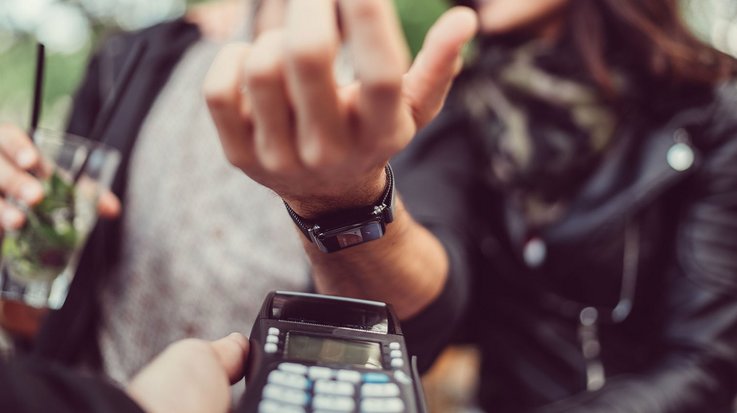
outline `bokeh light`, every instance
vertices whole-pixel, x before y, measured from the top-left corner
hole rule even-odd
[[[84,71],[85,63],[100,38],[111,32],[122,30],[136,30],[183,14],[187,5],[209,0],[0,0],[0,112],[0,121],[24,122],[30,97],[31,74],[33,70],[33,43],[38,39],[46,44],[50,59],[47,71],[49,78],[46,89],[44,122],[50,127],[62,127],[72,94]],[[681,0],[686,19],[699,36],[726,52],[737,56],[737,0]],[[445,0],[394,0],[403,23],[411,50],[417,53],[428,26],[451,1]]]
[[[186,0],[80,0],[76,1],[64,0],[1,0],[0,5],[0,32],[7,34],[1,39],[4,43],[0,50],[9,48],[18,38],[24,35],[33,37],[44,42],[51,53],[74,54],[91,41],[96,27],[109,27],[130,30],[139,29],[182,14],[186,5]],[[12,37],[7,36],[11,32]]]
[[[70,54],[78,52],[89,42],[91,33],[90,26],[88,21],[80,9],[63,3],[54,3],[46,8],[38,19],[39,23],[35,29],[36,38],[43,43],[51,50],[58,53]]]

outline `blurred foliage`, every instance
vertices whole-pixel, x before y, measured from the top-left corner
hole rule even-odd
[[[409,46],[414,56],[420,50],[425,34],[432,24],[442,13],[447,7],[448,3],[444,0],[395,0],[399,14]]]
[[[10,33],[0,25],[0,122],[10,122],[21,125],[27,125],[30,110],[33,76],[35,64],[35,53],[34,40],[27,34]],[[94,49],[93,44],[107,32],[118,29],[112,21],[93,21],[93,39],[76,52],[70,54],[48,53],[46,64],[46,76],[43,112],[41,123],[43,127],[58,129],[63,127],[71,102],[71,96],[83,76],[87,60]],[[442,12],[446,6],[445,0],[395,0],[411,51],[415,54],[421,46],[425,33],[432,23]],[[202,3],[208,0],[187,0],[188,4]],[[0,9],[0,21],[3,16]],[[1,4],[8,0],[0,0]],[[9,43],[13,45],[8,48]]]
[[[31,39],[18,43],[0,55],[0,122],[10,122],[26,126],[29,121],[35,66],[35,45]],[[67,55],[51,53],[47,55],[42,119],[41,126],[51,128],[61,128],[68,110],[71,104],[71,95],[76,88],[84,72],[91,47],[87,45],[80,51],[71,55]]]
[[[62,128],[71,102],[71,96],[83,75],[87,60],[97,41],[107,32],[123,27],[147,24],[150,20],[169,13],[177,13],[184,5],[183,0],[106,0],[106,4],[100,0],[0,0],[0,122],[11,122],[22,125],[26,125],[29,114],[34,66],[34,40],[27,30],[10,31],[2,25],[9,21],[6,13],[9,7],[57,3],[80,8],[90,22],[92,39],[84,43],[80,49],[70,54],[48,53],[42,125],[49,128]],[[701,36],[712,41],[718,48],[737,54],[737,0],[682,0],[688,19]],[[420,48],[426,31],[447,6],[447,0],[395,0],[410,49],[415,54]],[[122,19],[123,15],[114,11],[134,9],[126,15],[129,20]],[[208,0],[185,0],[189,5],[204,2]],[[103,8],[103,4],[115,5],[113,11]],[[129,4],[138,4],[138,7],[120,8]],[[158,14],[154,16],[146,15],[145,10]]]

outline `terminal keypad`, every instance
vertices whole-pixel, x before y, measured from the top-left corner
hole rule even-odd
[[[263,388],[262,400],[259,406],[259,413],[336,413],[340,412],[353,413],[400,413],[405,411],[405,404],[401,397],[402,393],[399,383],[406,384],[403,380],[406,376],[402,371],[388,372],[381,371],[371,372],[361,372],[354,370],[337,369],[320,366],[308,366],[297,363],[283,362],[268,375],[268,384]]]

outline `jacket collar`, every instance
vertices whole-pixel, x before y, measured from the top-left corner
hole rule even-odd
[[[616,145],[603,160],[602,164],[585,184],[563,218],[543,231],[543,236],[548,239],[561,239],[595,233],[597,229],[632,216],[655,199],[697,171],[704,155],[697,143],[703,138],[698,135],[712,116],[714,107],[710,104],[683,109],[676,113],[665,125],[653,129],[646,119],[632,122],[620,131]]]

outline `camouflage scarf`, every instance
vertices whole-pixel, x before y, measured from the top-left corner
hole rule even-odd
[[[483,49],[472,69],[464,78],[461,94],[464,105],[469,111],[489,159],[489,174],[494,184],[503,189],[529,228],[541,227],[557,219],[565,210],[568,201],[597,164],[612,140],[617,121],[615,111],[605,101],[593,85],[581,80],[585,75],[572,57],[559,50],[533,43],[509,50],[501,48]]]

